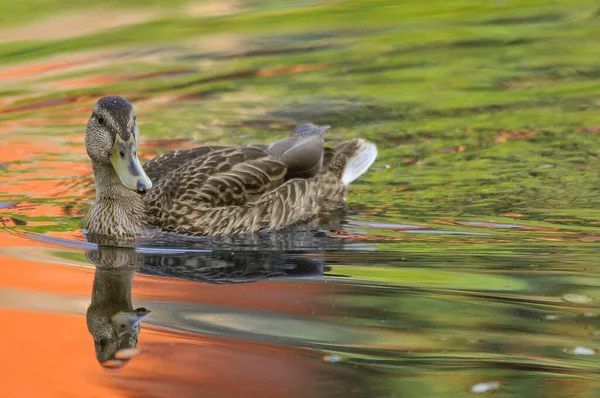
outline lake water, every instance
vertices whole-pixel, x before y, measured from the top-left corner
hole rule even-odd
[[[465,397],[483,395],[507,397],[599,397],[600,203],[600,89],[598,4],[590,1],[561,2],[459,1],[405,2],[389,1],[223,2],[130,4],[126,9],[111,0],[102,6],[26,0],[20,7],[1,6],[0,48],[0,397]],[[285,136],[300,121],[331,125],[330,138],[364,137],[378,144],[380,155],[370,171],[352,185],[345,214],[337,214],[318,229],[305,228],[244,238],[191,240],[171,235],[141,242],[135,249],[99,247],[86,241],[78,222],[95,198],[91,168],[83,142],[85,124],[97,98],[117,94],[132,100],[142,135],[141,157],[147,159],[166,151],[200,145],[257,142]],[[134,336],[107,337],[136,311],[143,319]]]

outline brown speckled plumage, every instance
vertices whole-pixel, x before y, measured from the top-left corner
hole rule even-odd
[[[358,149],[360,140],[353,140],[330,150],[330,156],[317,175],[311,178],[286,180],[286,167],[281,161],[262,150],[253,147],[219,148],[204,147],[187,153],[169,153],[148,161],[143,167],[155,185],[143,198],[149,223],[167,231],[191,235],[227,235],[243,232],[255,232],[264,228],[277,230],[332,210],[342,202],[346,187],[339,180],[345,164],[344,158]],[[189,158],[178,167],[173,167],[174,160],[178,158]]]
[[[209,146],[171,152],[161,155],[146,162],[142,167],[153,184],[146,194],[140,195],[121,186],[112,189],[128,203],[118,203],[106,198],[107,185],[118,184],[115,173],[110,177],[110,167],[94,167],[98,195],[96,203],[84,220],[83,226],[96,233],[117,236],[138,235],[143,228],[157,228],[166,231],[190,235],[211,235],[216,236],[256,232],[265,228],[276,230],[331,212],[342,203],[348,185],[343,182],[343,174],[347,172],[349,160],[356,158],[367,149],[372,151],[366,165],[353,179],[363,173],[373,161],[377,151],[373,145],[361,139],[350,140],[331,147],[324,147],[322,135],[327,129],[304,124],[297,127],[289,137],[271,144],[262,144],[237,147]]]

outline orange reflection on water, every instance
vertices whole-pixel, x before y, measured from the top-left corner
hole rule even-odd
[[[10,376],[3,379],[0,385],[0,397],[128,397],[126,393],[118,391],[108,381],[106,374],[96,361],[92,340],[86,328],[85,320],[80,316],[0,309],[0,324],[11,326],[3,328],[0,344],[3,359],[0,363],[0,374]]]
[[[115,385],[130,391],[131,396],[176,397],[194,397],[199,396],[220,397],[301,397],[322,395],[329,396],[344,389],[344,383],[340,383],[339,377],[349,378],[350,372],[320,361],[311,351],[292,347],[279,347],[274,345],[216,337],[205,337],[184,333],[147,330],[144,338],[145,354],[131,361],[130,368],[116,376]]]
[[[92,76],[74,79],[63,80],[55,82],[54,85],[59,88],[78,88],[94,86],[108,84],[113,84],[123,80],[123,79],[117,76],[103,75],[98,75],[96,76]]]
[[[3,359],[0,363],[0,374],[11,376],[0,383],[0,397],[193,397],[200,396],[223,397],[244,396],[253,397],[312,396],[316,390],[332,392],[341,385],[333,379],[332,365],[314,360],[314,356],[307,350],[215,337],[206,337],[186,333],[155,330],[145,327],[139,340],[143,352],[119,370],[105,370],[96,361],[92,339],[87,330],[84,316],[79,316],[1,309],[0,324],[11,326],[3,328],[3,338],[0,344]]]
[[[5,196],[4,201],[18,201],[18,204],[0,210],[0,214],[5,213],[17,214],[29,217],[51,217],[80,214],[80,210],[74,210],[66,209],[63,203],[36,203],[32,201],[23,201],[22,197],[31,198],[79,198],[75,200],[69,199],[71,205],[77,202],[81,202],[93,195],[91,180],[92,169],[87,159],[84,145],[73,145],[74,142],[83,142],[83,134],[62,139],[54,139],[50,137],[42,141],[38,138],[25,136],[8,138],[5,145],[0,146],[0,159],[5,162],[4,171],[0,176],[0,185]]]
[[[119,370],[106,370],[99,365],[95,357],[93,340],[87,329],[81,299],[89,303],[95,269],[60,265],[60,257],[51,257],[56,248],[18,236],[3,234],[0,240],[0,250],[17,248],[20,253],[27,252],[27,247],[35,246],[37,251],[26,260],[4,255],[0,258],[0,293],[6,299],[1,303],[0,324],[4,325],[0,350],[4,359],[0,365],[0,374],[12,375],[0,384],[0,397],[136,397],[140,396],[177,397],[211,396],[215,397],[246,396],[250,397],[313,396],[315,391],[333,391],[345,385],[335,377],[346,377],[346,371],[321,360],[322,355],[305,349],[221,337],[205,336],[191,333],[157,329],[144,324],[138,347],[143,351]],[[194,302],[234,308],[307,314],[322,306],[323,295],[340,290],[340,286],[317,283],[292,284],[284,282],[255,283],[225,286],[209,285],[174,279],[136,275],[132,293],[135,301],[146,299],[167,302]],[[55,297],[75,304],[69,311],[82,311],[79,315],[38,312],[36,291],[50,295],[45,299],[50,306]],[[11,291],[26,295],[27,299],[11,303]]]
[[[27,77],[38,75],[42,75],[52,71],[61,71],[65,69],[83,65],[88,63],[97,61],[96,57],[89,57],[78,60],[69,59],[65,58],[58,60],[39,62],[35,62],[28,65],[21,65],[17,67],[14,67],[0,71],[0,80],[7,79],[11,79]]]
[[[44,157],[44,155],[51,153],[82,152],[82,149],[65,145],[65,141],[48,139],[41,142],[38,137],[5,137],[6,139],[0,149],[0,157],[4,163],[10,162],[21,161],[32,162]],[[83,143],[83,135],[81,139]]]

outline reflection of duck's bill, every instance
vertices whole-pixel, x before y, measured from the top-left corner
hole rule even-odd
[[[153,313],[152,312],[152,311],[142,307],[135,310],[135,311],[140,321],[146,318]]]
[[[134,311],[121,311],[117,313],[111,317],[111,321],[116,332],[119,337],[126,333],[134,333],[137,326],[140,322],[153,313],[149,310],[144,308],[139,308]]]

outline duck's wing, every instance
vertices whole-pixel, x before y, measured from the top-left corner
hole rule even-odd
[[[282,184],[287,171],[285,164],[275,157],[260,149],[251,147],[240,147],[236,148],[228,148],[209,154],[201,159],[188,163],[179,170],[179,190],[178,199],[184,201],[202,202],[212,207],[233,206],[241,206],[270,190]]]
[[[144,197],[145,204],[150,224],[160,226],[163,230],[195,235],[225,235],[241,232],[254,232],[264,227],[279,229],[315,215],[318,207],[316,200],[320,188],[315,179],[323,164],[324,152],[322,135],[326,129],[302,125],[303,129],[297,129],[288,137],[270,144],[260,144],[241,147],[228,147],[216,150],[201,149],[201,155],[189,156],[184,159],[190,159],[166,175],[159,175],[156,183]],[[168,158],[162,162],[176,162]]]
[[[168,218],[178,214],[176,218],[185,217],[184,212],[200,208],[209,208],[233,206],[242,206],[265,192],[278,186],[283,182],[287,169],[281,161],[261,149],[250,146],[246,147],[229,147],[218,150],[208,151],[203,155],[190,157],[188,161],[173,171],[159,179],[150,191],[143,197],[150,215],[158,217],[157,223],[164,224]]]
[[[278,158],[287,168],[286,178],[308,178],[314,176],[322,166],[323,160],[323,135],[331,127],[327,126],[319,127],[309,123],[299,124],[291,133],[290,136],[271,143],[248,145],[247,147],[260,149]],[[178,150],[162,154],[145,162],[142,167],[154,185],[161,179],[184,165],[205,157],[212,153],[233,147],[225,146],[205,146],[182,150]],[[228,163],[229,159],[217,157],[218,161]],[[200,159],[201,167],[204,167],[204,161]],[[234,161],[239,157],[233,156]]]
[[[310,217],[315,214],[317,190],[311,188],[312,184],[310,179],[298,178],[286,179],[288,168],[280,158],[259,148],[249,146],[237,148],[226,148],[194,159],[163,178],[144,196],[144,200],[150,224],[159,226],[162,230],[193,235],[227,235],[240,232],[254,232],[265,227],[278,229]]]
[[[297,178],[309,178],[315,176],[321,168],[323,163],[324,149],[324,142],[323,135],[331,127],[327,126],[319,127],[309,123],[305,123],[297,126],[288,137],[282,139],[269,144],[256,145],[281,160],[286,166],[287,170],[286,179]]]
[[[147,161],[143,165],[144,170],[152,182],[156,184],[159,180],[185,164],[190,162],[197,158],[203,157],[213,152],[228,148],[225,146],[205,146],[182,150],[178,150],[162,154]]]

